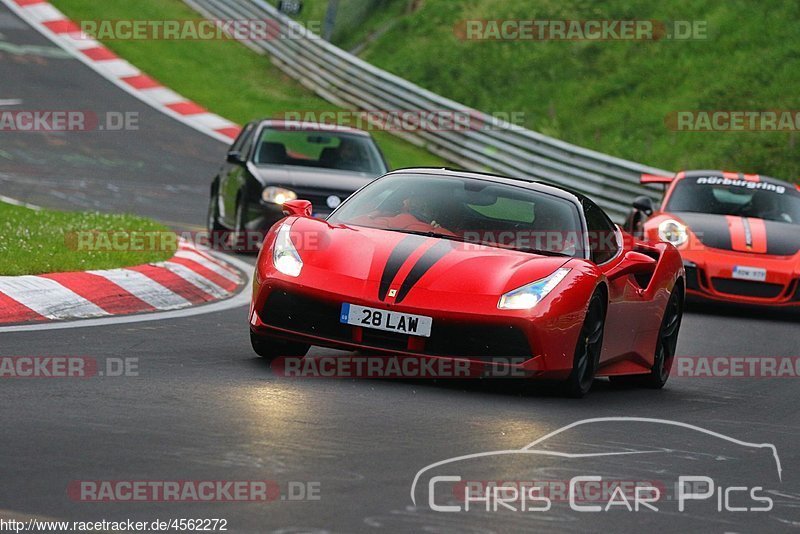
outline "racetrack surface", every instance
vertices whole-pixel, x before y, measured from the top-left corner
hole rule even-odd
[[[0,507],[3,517],[30,515],[77,520],[121,519],[226,518],[231,532],[367,531],[496,532],[523,530],[640,532],[657,528],[661,531],[774,532],[800,527],[800,480],[798,378],[727,379],[672,378],[664,391],[613,388],[600,381],[585,400],[567,400],[544,388],[505,380],[488,382],[292,379],[278,377],[249,347],[246,307],[234,310],[147,323],[0,334],[0,356],[84,356],[98,359],[137,358],[139,376],[0,380],[0,466]],[[40,59],[3,52],[0,58],[0,99],[23,98],[19,109],[81,109],[140,112],[140,131],[58,134],[0,133],[0,193],[50,207],[128,211],[186,225],[203,225],[208,184],[226,148],[123,93],[74,59]],[[559,503],[550,512],[433,512],[419,497],[415,508],[409,495],[416,472],[435,462],[471,453],[520,448],[558,428],[586,418],[617,416],[660,418],[693,424],[746,442],[775,444],[783,468],[781,481],[770,458],[701,433],[658,424],[627,422],[586,425],[570,429],[551,450],[661,450],[636,457],[535,458],[476,467],[482,479],[537,476],[558,481],[586,473],[624,480],[668,480],[679,474],[709,475],[721,485],[763,486],[776,503],[772,512],[717,513],[715,499],[679,510],[666,505],[662,511],[578,513]],[[66,493],[71,481],[81,480],[265,480],[319,482],[321,499],[299,502],[245,503],[78,503]],[[686,314],[678,354],[688,356],[798,356],[798,319],[772,314],[705,311]],[[5,43],[53,47],[48,41],[0,7],[0,32]],[[325,349],[312,349],[312,355],[336,354]]]
[[[135,114],[137,130],[62,132],[0,132],[0,194],[35,204],[54,208],[126,212],[155,217],[167,222],[202,224],[208,200],[208,186],[225,153],[225,146],[164,115],[106,81],[28,26],[3,6],[0,10],[0,111],[88,111],[101,118],[128,113]],[[10,105],[3,100],[21,100],[20,104]]]

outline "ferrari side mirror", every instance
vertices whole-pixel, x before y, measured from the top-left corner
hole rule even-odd
[[[651,198],[644,196],[639,196],[634,200],[633,205],[634,209],[644,213],[648,216],[652,215],[654,211],[654,207]]]
[[[620,263],[609,271],[606,276],[610,279],[616,279],[624,276],[637,274],[652,273],[658,261],[647,255],[633,251],[628,251]]]
[[[283,213],[288,216],[311,217],[312,215],[312,204],[310,201],[297,199],[298,200],[290,200],[283,203]]]

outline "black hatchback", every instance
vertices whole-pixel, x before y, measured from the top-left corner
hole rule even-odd
[[[269,228],[283,217],[283,202],[299,198],[311,201],[315,216],[325,217],[352,193],[373,179],[387,172],[388,166],[378,146],[370,134],[364,131],[347,127],[314,123],[261,120],[248,123],[228,150],[226,161],[212,181],[207,221],[208,230],[213,235],[230,234],[229,242],[237,250],[252,250]]]

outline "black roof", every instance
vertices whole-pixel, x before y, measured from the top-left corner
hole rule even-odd
[[[313,122],[289,120],[284,120],[272,118],[263,118],[255,121],[261,126],[268,127],[277,127],[282,126],[288,129],[299,131],[320,131],[340,133],[347,133],[369,137],[372,135],[367,131],[352,127],[343,125]]]

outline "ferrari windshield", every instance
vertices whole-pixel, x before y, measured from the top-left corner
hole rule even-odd
[[[256,145],[252,161],[257,165],[286,165],[325,168],[359,172],[377,176],[383,174],[387,169],[384,161],[372,138],[364,135],[326,130],[304,130],[264,128]]]
[[[332,224],[344,224],[441,237],[458,241],[546,254],[582,257],[583,246],[581,224],[577,206],[567,200],[541,192],[506,184],[462,177],[403,174],[394,174],[377,180],[358,192],[344,203],[328,220]]]
[[[678,181],[664,209],[670,212],[691,212],[748,217],[794,224],[800,224],[800,193],[795,188],[763,181],[738,180],[714,176],[687,178]]]

